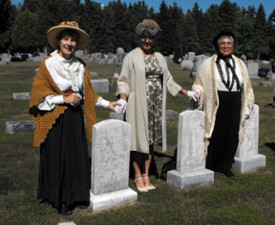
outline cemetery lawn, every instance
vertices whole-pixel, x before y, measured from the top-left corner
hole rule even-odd
[[[237,224],[244,225],[268,225],[275,224],[275,109],[271,107],[273,86],[265,87],[257,85],[261,80],[254,80],[254,89],[256,101],[260,108],[259,147],[259,153],[266,156],[266,168],[250,173],[241,175],[237,173],[234,180],[227,178],[221,174],[215,174],[215,182],[210,185],[187,190],[181,190],[169,185],[163,180],[152,177],[153,183],[157,186],[156,190],[145,193],[139,193],[137,202],[133,205],[125,206],[107,211],[95,213],[87,209],[81,210],[77,208],[71,216],[61,216],[48,204],[40,203],[36,200],[39,151],[32,146],[33,133],[25,134],[15,134],[11,135],[5,133],[5,121],[31,120],[28,110],[28,101],[12,100],[12,93],[21,92],[30,92],[35,69],[40,65],[35,62],[19,62],[6,65],[0,65],[0,153],[0,224],[7,225],[30,225],[47,224],[52,225],[72,221],[78,225],[100,224],[105,225],[138,225],[145,224],[171,225],[175,224],[210,225],[233,225]],[[177,146],[177,119],[168,121],[168,151],[164,154],[157,154],[156,159],[159,173],[164,163],[168,162],[173,155]],[[189,70],[181,70],[179,65],[170,64],[169,68],[175,80],[186,88],[190,89],[193,81],[189,76]],[[181,112],[189,108],[189,99],[181,94],[174,98],[168,95],[168,102],[167,109]],[[90,72],[99,72],[99,78],[107,78],[112,84],[112,75],[116,70],[115,65],[102,65],[89,63]],[[109,111],[102,109],[97,109],[97,121],[108,119]],[[109,93],[101,95],[106,99],[115,100],[114,94],[115,86],[114,82]],[[130,187],[136,190],[132,180],[129,181]]]

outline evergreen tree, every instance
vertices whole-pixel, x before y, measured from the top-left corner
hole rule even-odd
[[[129,51],[130,50],[131,42],[129,35],[129,31],[131,30],[132,26],[133,25],[129,23],[129,17],[130,17],[128,8],[127,4],[123,3],[119,0],[115,1],[117,2],[110,2],[106,8],[106,9],[110,10],[108,15],[112,15],[110,11],[114,12],[111,18],[112,19],[113,29],[110,34],[111,35],[112,35],[115,40],[114,44],[115,44],[116,47],[122,47],[125,51]],[[105,18],[107,19],[106,23],[110,21],[108,17]],[[114,49],[111,51],[113,52],[116,50]]]
[[[129,12],[129,23],[130,27],[129,34],[130,44],[129,49],[132,49],[136,47],[138,43],[136,38],[135,29],[138,23],[142,22],[144,19],[149,18],[154,18],[154,12],[153,8],[148,9],[148,8],[144,1],[138,1],[137,3],[131,4],[130,4],[128,8]]]
[[[21,10],[23,11],[28,10],[31,12],[36,12],[37,7],[39,0],[24,0],[23,5]]]
[[[197,51],[196,54],[200,54],[205,52],[207,50],[205,49],[204,48],[204,44],[207,40],[207,36],[206,38],[205,31],[206,33],[208,29],[208,25],[206,22],[205,17],[202,11],[199,7],[198,3],[195,3],[193,8],[191,12],[191,15],[195,22],[197,30],[199,45],[198,53]]]
[[[183,51],[184,53],[193,52],[199,52],[199,42],[197,30],[196,24],[194,18],[193,18],[190,10],[188,10],[185,16],[184,29],[184,40]]]
[[[40,36],[41,45],[46,45],[47,43],[47,38],[46,33],[49,28],[58,24],[63,21],[79,21],[80,15],[80,0],[39,0],[38,3],[37,8],[37,12],[39,19],[39,23],[37,29]]]
[[[275,60],[275,8],[271,13],[268,19],[269,29],[270,42],[269,47],[270,45],[270,57],[274,59],[272,60]]]
[[[202,50],[203,48],[205,52],[203,53],[213,53],[215,52],[214,47],[212,43],[213,39],[220,31],[218,24],[222,23],[221,19],[218,12],[219,10],[219,6],[214,4],[212,4],[206,12],[205,15],[205,22],[207,25],[207,29],[204,29],[204,38],[205,42],[203,43],[202,44]]]
[[[89,34],[90,38],[90,40],[88,49],[92,52],[100,52],[105,43],[104,36],[105,28],[106,27],[102,26],[104,18],[103,10],[100,4],[92,1],[90,0],[85,0],[85,4],[81,6],[81,16],[79,21],[79,25],[80,23],[82,28]]]
[[[156,21],[157,21],[161,28],[161,31],[158,39],[157,50],[159,50],[162,54],[167,55],[172,54],[174,49],[171,43],[172,37],[173,39],[172,32],[172,28],[170,19],[170,15],[169,10],[165,2],[166,1],[162,1],[160,5],[160,9],[159,12],[156,17]]]
[[[238,10],[236,3],[233,3],[233,4],[228,0],[223,0],[219,8],[219,16],[221,19],[221,23],[217,25],[220,31],[223,30],[229,30],[233,32],[235,32],[235,24],[236,13]]]
[[[261,3],[256,14],[256,16],[254,24],[254,36],[251,38],[253,38],[254,50],[255,54],[254,57],[261,58],[266,57],[269,53],[269,44],[268,27],[266,19],[266,15],[263,7]]]
[[[11,37],[12,25],[15,18],[16,9],[15,6],[12,5],[10,0],[1,0],[0,3],[0,47],[0,52],[3,52],[10,48],[11,42]]]
[[[173,59],[175,63],[179,63],[179,59],[183,57],[183,49],[184,29],[184,17],[182,9],[180,7],[179,8],[175,2],[172,7],[169,8],[169,9],[171,16],[171,24],[173,32],[172,34],[173,36],[172,42],[171,42],[173,49],[174,54],[174,58]]]

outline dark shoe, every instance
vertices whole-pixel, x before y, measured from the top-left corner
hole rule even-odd
[[[62,208],[60,213],[63,215],[71,215],[73,212],[73,210],[70,210],[65,203],[64,205],[63,203]]]
[[[236,176],[231,172],[233,171],[228,171],[224,173],[225,176],[229,178],[233,178]]]

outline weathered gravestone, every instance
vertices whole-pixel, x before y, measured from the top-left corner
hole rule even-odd
[[[194,60],[182,60],[180,66],[181,64],[181,69],[190,69],[191,70],[192,69],[194,64],[193,61]]]
[[[7,53],[2,53],[0,56],[0,60],[1,58],[0,63],[1,64],[9,64],[11,59],[11,56]]]
[[[176,170],[172,170],[168,171],[167,176],[167,182],[181,189],[188,188],[205,185],[214,182],[214,172],[205,168],[205,163],[206,155],[204,149],[204,112],[197,110],[188,110],[183,112],[179,116],[178,140],[177,151],[177,161]]]
[[[193,61],[196,55],[195,52],[188,52],[187,55],[187,59]]]
[[[98,93],[104,93],[109,92],[109,88],[110,84],[108,80],[109,79],[93,79],[92,78],[91,83],[95,92]]]
[[[95,211],[108,209],[122,205],[132,203],[137,200],[137,193],[128,187],[129,177],[129,167],[131,132],[131,124],[118,120],[109,119],[98,123],[93,126],[92,158],[91,184],[90,207]]]
[[[266,163],[266,158],[263,154],[258,154],[258,145],[259,123],[259,107],[258,105],[254,105],[254,107],[249,119],[245,121],[244,130],[244,137],[243,141],[239,144],[235,157],[235,163],[233,164],[233,168],[237,171],[241,173],[244,173],[252,171],[261,168],[265,167]]]
[[[29,92],[20,92],[16,93],[13,93],[12,96],[14,100],[29,100],[30,99],[30,95]]]
[[[5,129],[6,133],[10,134],[21,133],[29,133],[34,131],[36,126],[36,123],[33,121],[6,121],[6,127]]]
[[[258,79],[259,77],[258,78],[259,63],[251,60],[250,59],[247,63],[247,67],[249,75],[251,79]]]
[[[90,77],[98,77],[98,73],[96,72],[90,72]]]

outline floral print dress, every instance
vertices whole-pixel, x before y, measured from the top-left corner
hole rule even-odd
[[[163,75],[162,73],[162,69],[159,62],[155,56],[151,56],[145,55],[144,58],[145,65],[146,83],[147,100],[148,114],[148,121],[149,141],[149,145],[153,144],[153,143],[157,144],[161,144],[162,140],[162,79]]]

